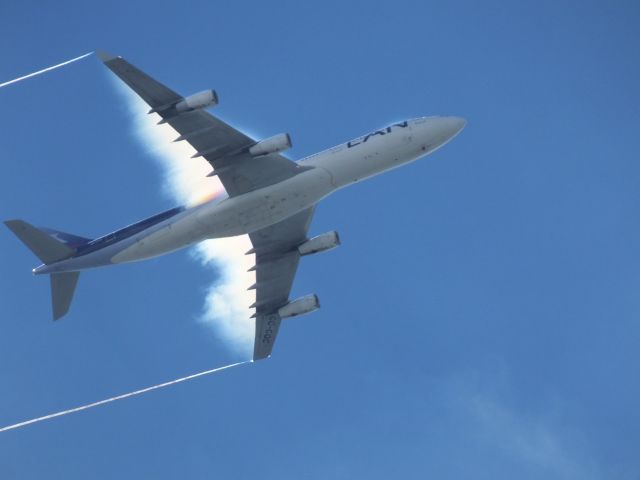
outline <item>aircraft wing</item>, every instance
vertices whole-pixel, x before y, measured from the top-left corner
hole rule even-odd
[[[281,222],[249,234],[256,257],[256,283],[254,287],[256,291],[256,320],[254,350],[253,359],[258,360],[270,356],[279,328],[281,321],[277,311],[289,301],[289,295],[296,272],[300,257],[297,247],[307,239],[307,233],[315,207],[311,207]]]
[[[285,180],[308,168],[300,166],[279,154],[272,154],[254,158],[247,151],[256,141],[202,109],[184,112],[176,115],[174,110],[166,108],[182,101],[183,97],[146,74],[122,58],[113,56],[104,52],[98,52],[103,63],[146,102],[151,108],[163,117],[162,123],[167,123],[180,134],[179,138],[191,144],[197,152],[194,156],[203,157],[211,164],[230,197],[238,195]]]

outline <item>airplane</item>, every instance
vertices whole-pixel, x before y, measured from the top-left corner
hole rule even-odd
[[[176,207],[98,238],[90,239],[50,229],[37,228],[22,220],[9,220],[4,223],[44,263],[33,270],[34,275],[50,274],[53,317],[55,321],[68,313],[81,270],[138,261],[158,256],[210,239],[248,234],[253,248],[247,254],[255,254],[255,284],[248,288],[256,290],[256,301],[250,308],[255,310],[255,335],[253,360],[265,359],[271,355],[282,319],[309,313],[320,307],[317,295],[307,295],[292,301],[289,297],[300,257],[330,250],[340,244],[339,234],[333,230],[309,239],[308,231],[316,206],[321,200],[340,189],[405,164],[432,153],[454,138],[466,125],[466,121],[458,117],[420,117],[401,121],[294,162],[281,154],[292,146],[290,135],[284,133],[260,140],[253,139],[206,111],[218,103],[218,94],[212,89],[183,97],[149,76],[121,57],[99,51],[98,55],[104,64],[150,106],[149,113],[156,113],[179,134],[175,141],[186,141],[196,149],[195,157],[202,157],[214,168],[208,176],[218,176],[228,196],[223,201],[215,200],[190,207]]]

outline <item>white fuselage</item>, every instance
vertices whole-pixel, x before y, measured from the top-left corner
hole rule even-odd
[[[281,221],[315,204],[338,189],[417,159],[432,152],[453,138],[464,126],[464,120],[454,117],[423,117],[398,123],[305,158],[297,163],[302,167],[311,167],[284,181],[241,195],[219,201],[215,200],[189,209],[127,239],[86,255],[70,259],[38,269],[36,273],[86,269],[102,265],[138,261],[167,253],[207,239],[234,236],[250,233]]]

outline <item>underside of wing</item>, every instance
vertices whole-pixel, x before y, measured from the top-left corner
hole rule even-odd
[[[252,154],[251,150],[258,142],[214,116],[205,111],[204,107],[217,104],[217,94],[210,89],[185,98],[151,77],[121,57],[117,57],[103,52],[99,52],[100,57],[106,66],[147,103],[151,108],[149,113],[158,113],[162,118],[161,123],[167,123],[178,132],[176,141],[186,141],[193,146],[196,151],[195,157],[204,157],[213,167],[212,173],[218,176],[229,196],[235,196],[285,180],[307,169],[277,153]]]
[[[254,360],[263,359],[270,355],[279,330],[281,318],[279,311],[289,303],[289,296],[298,266],[300,255],[297,247],[306,240],[308,230],[313,214],[313,208],[309,208],[281,222],[250,234],[256,257],[256,283],[254,287],[256,291],[256,333],[254,347]]]

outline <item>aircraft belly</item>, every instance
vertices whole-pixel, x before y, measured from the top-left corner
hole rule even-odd
[[[154,257],[177,250],[202,240],[203,229],[197,222],[194,214],[185,216],[176,222],[167,224],[153,232],[139,238],[135,243],[121,251],[112,257],[111,261],[114,263],[122,263],[142,260]]]
[[[151,233],[141,237],[134,243],[112,257],[111,262],[116,263],[132,262],[150,258],[183,248],[206,239],[228,237],[246,234],[276,223],[293,215],[316,203],[334,190],[330,175],[323,168],[316,168],[285,181],[259,190],[218,202],[214,201],[197,207],[176,221],[165,225]]]
[[[197,215],[198,220],[206,230],[205,238],[219,238],[246,234],[276,223],[287,218],[316,203],[334,190],[330,175],[324,169],[318,168],[298,175],[280,183],[239,196],[227,199],[220,203],[201,209]]]

